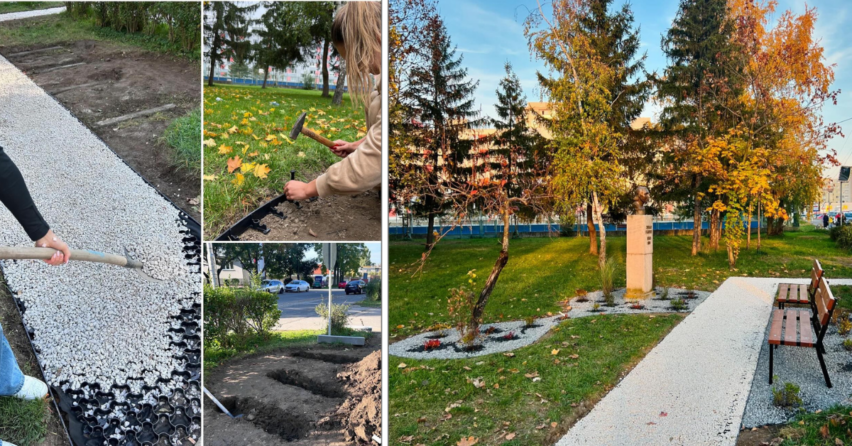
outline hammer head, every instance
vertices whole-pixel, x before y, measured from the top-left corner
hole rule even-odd
[[[295,140],[299,136],[303,127],[306,116],[306,112],[303,112],[298,118],[295,123],[290,133],[289,138]]]

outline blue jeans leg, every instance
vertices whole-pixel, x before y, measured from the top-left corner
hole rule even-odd
[[[24,381],[24,377],[18,365],[15,357],[6,338],[1,325],[0,326],[0,396],[10,396],[15,394],[20,391],[23,386]],[[0,441],[0,446],[2,446],[2,441]]]

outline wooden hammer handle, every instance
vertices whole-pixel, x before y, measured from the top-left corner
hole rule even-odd
[[[71,255],[70,260],[95,262],[115,265],[130,268],[142,268],[141,262],[121,256],[117,255],[88,250],[71,250]],[[50,248],[28,247],[0,247],[0,259],[23,259],[46,260],[50,259],[57,250]]]
[[[306,127],[302,127],[301,132],[305,135],[324,145],[329,148],[333,148],[335,144],[330,140],[316,133],[310,129]]]

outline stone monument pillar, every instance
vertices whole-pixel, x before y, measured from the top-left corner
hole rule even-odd
[[[625,299],[647,299],[653,297],[655,293],[653,286],[653,216],[645,214],[644,206],[649,199],[649,190],[644,187],[638,187],[634,200],[634,214],[627,217],[627,229],[626,290]]]

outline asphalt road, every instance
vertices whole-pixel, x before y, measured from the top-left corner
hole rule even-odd
[[[328,301],[328,290],[311,289],[310,291],[298,293],[283,293],[278,295],[278,306],[281,311],[281,317],[273,330],[294,330],[317,329],[326,327],[326,320],[320,318],[314,310],[317,305]],[[347,296],[343,290],[334,288],[332,293],[333,304],[350,304],[350,327],[370,326],[375,333],[381,331],[381,309],[364,307],[355,304],[367,298],[365,294],[351,294]]]

